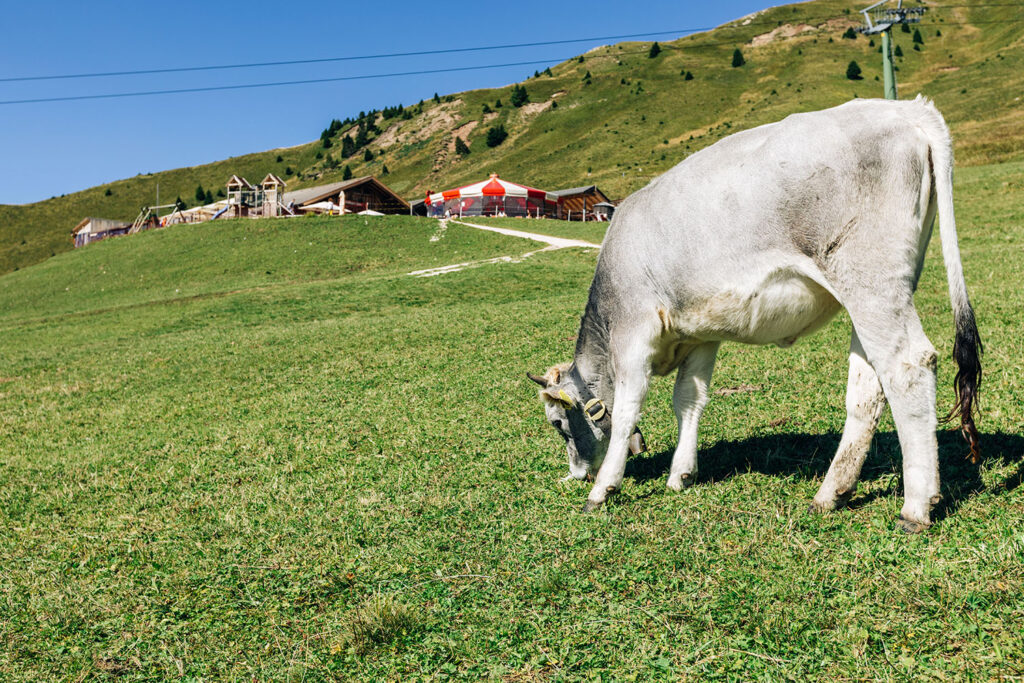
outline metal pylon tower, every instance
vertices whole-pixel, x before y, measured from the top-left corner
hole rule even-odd
[[[892,56],[892,47],[891,30],[894,25],[916,23],[920,21],[921,15],[928,9],[922,6],[912,7],[903,7],[903,0],[898,0],[895,8],[883,6],[891,3],[892,0],[883,0],[861,10],[865,20],[865,26],[858,29],[859,32],[870,35],[880,33],[882,40],[883,68],[884,90],[886,99],[897,99],[897,94],[895,74]]]

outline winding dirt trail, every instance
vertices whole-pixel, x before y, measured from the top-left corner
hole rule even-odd
[[[456,272],[466,269],[494,263],[517,263],[538,253],[566,248],[577,248],[600,249],[600,245],[585,241],[540,234],[499,227],[486,226],[452,219],[451,223],[477,229],[530,240],[548,245],[541,249],[534,250],[518,256],[504,256],[481,260],[461,263],[410,272],[408,275],[416,277],[429,277]],[[437,235],[442,235],[447,226],[449,219],[440,219]]]

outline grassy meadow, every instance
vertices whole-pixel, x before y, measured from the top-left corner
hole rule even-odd
[[[825,517],[807,513],[842,428],[849,321],[843,316],[790,350],[724,345],[703,425],[699,485],[677,495],[664,489],[674,438],[670,379],[656,381],[641,423],[651,451],[630,461],[623,491],[598,515],[581,515],[587,484],[560,482],[567,459],[524,374],[569,358],[597,251],[570,249],[423,279],[407,275],[418,269],[531,252],[536,243],[426,219],[358,217],[216,222],[111,239],[0,277],[0,674],[4,680],[550,680],[1007,679],[1024,676],[1024,459],[1021,312],[1024,162],[962,169],[957,180],[958,219],[965,270],[986,347],[982,420],[984,462],[973,468],[958,433],[940,434],[945,504],[930,532],[908,538],[893,527],[901,502],[900,454],[891,419],[885,417],[851,508]],[[917,299],[926,330],[940,352],[940,413],[951,405],[953,329],[939,247],[934,239]]]

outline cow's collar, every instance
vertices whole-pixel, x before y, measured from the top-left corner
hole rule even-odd
[[[595,426],[599,428],[606,436],[610,437],[612,424],[611,411],[602,400],[594,395],[574,364],[570,370],[570,374],[579,393],[582,403],[583,411]],[[636,427],[628,442],[628,448],[633,455],[637,455],[648,450],[640,429]]]
[[[602,400],[593,394],[577,368],[574,364],[570,370],[570,374],[579,393],[583,411],[591,421],[607,435],[611,432],[612,423],[610,410]]]

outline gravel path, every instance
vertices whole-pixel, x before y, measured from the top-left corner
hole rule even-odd
[[[462,221],[451,220],[452,223],[487,231],[495,232],[509,236],[527,239],[547,245],[541,249],[528,252],[517,257],[505,256],[482,260],[455,264],[411,272],[407,274],[416,277],[429,277],[456,272],[469,268],[496,263],[517,263],[538,253],[565,248],[589,248],[600,249],[600,245],[585,241],[558,237],[510,229],[479,225]],[[448,223],[448,219],[441,219],[438,232],[431,239],[435,241],[441,238]]]

